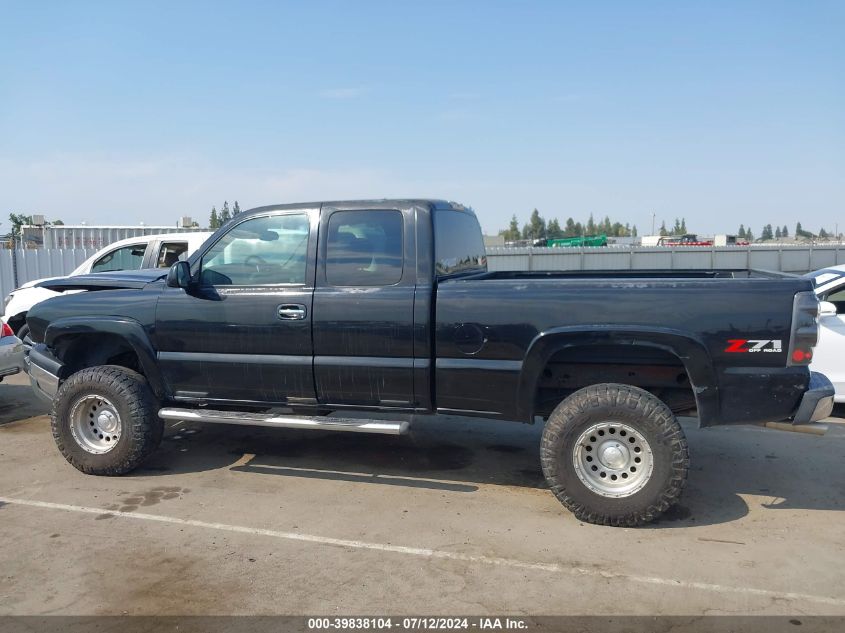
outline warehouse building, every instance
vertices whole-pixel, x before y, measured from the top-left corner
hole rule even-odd
[[[33,216],[34,224],[21,226],[20,243],[24,248],[69,249],[100,249],[112,243],[129,237],[206,230],[195,225],[190,217],[182,217],[177,225],[166,226],[140,225],[131,226],[109,225],[54,225],[45,223],[42,216]]]

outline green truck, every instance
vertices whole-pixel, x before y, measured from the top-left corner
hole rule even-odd
[[[607,246],[608,242],[606,234],[591,236],[582,236],[552,239],[545,239],[536,240],[533,245],[543,247],[598,247]]]

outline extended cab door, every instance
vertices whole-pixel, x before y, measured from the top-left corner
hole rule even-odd
[[[416,404],[413,382],[414,352],[414,296],[416,277],[414,209],[379,208],[377,203],[372,208],[323,206],[320,224],[319,262],[314,300],[314,373],[319,403],[347,408],[358,406],[412,409]]]
[[[157,308],[155,337],[164,378],[176,400],[242,402],[285,405],[315,404],[312,358],[311,316],[315,274],[317,209],[283,209],[254,214],[234,224],[192,261],[193,287],[189,290],[166,288],[160,297]]]

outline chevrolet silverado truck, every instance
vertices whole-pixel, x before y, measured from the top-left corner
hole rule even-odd
[[[407,413],[435,413],[544,424],[539,458],[551,492],[581,521],[629,527],[653,520],[679,499],[688,473],[688,447],[676,414],[696,415],[700,425],[755,424],[814,432],[833,407],[833,387],[823,375],[808,370],[818,333],[818,304],[810,280],[721,271],[644,271],[577,273],[488,271],[480,226],[473,211],[454,203],[426,200],[383,200],[267,206],[239,214],[216,232],[194,255],[169,269],[73,277],[44,284],[55,291],[89,290],[52,298],[34,307],[26,317],[35,345],[28,359],[33,388],[52,400],[52,432],[60,453],[77,469],[94,475],[119,475],[137,468],[159,445],[166,420],[400,435],[408,429]],[[380,412],[382,420],[365,419],[359,412]]]

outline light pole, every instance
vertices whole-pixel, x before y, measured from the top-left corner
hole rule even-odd
[[[655,233],[655,224],[656,214],[654,211],[652,214],[652,226],[651,235],[654,235]]]

